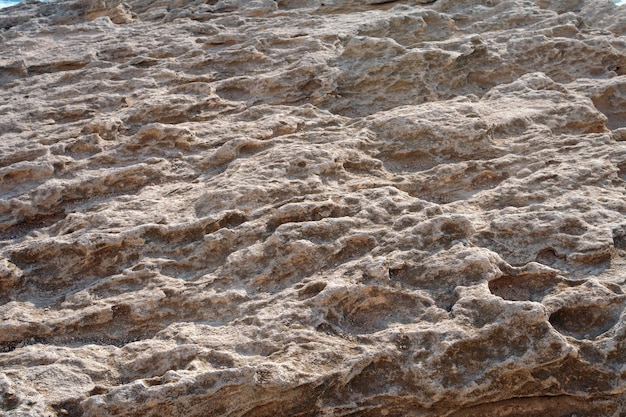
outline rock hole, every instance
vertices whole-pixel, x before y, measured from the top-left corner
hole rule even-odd
[[[533,301],[538,302],[546,295],[551,292],[560,283],[561,279],[544,274],[530,275],[510,276],[506,275],[500,278],[490,281],[488,284],[491,293],[506,300],[513,301]]]
[[[19,398],[14,394],[10,392],[4,392],[0,397],[0,409],[4,411],[9,411],[17,408],[20,403]]]
[[[441,230],[449,241],[461,240],[465,238],[469,235],[466,224],[459,223],[455,222],[446,222],[441,225]]]
[[[581,220],[574,218],[569,219],[565,220],[564,224],[559,227],[559,232],[561,233],[578,236],[583,235],[587,231],[587,227],[585,225]]]
[[[309,284],[300,290],[298,291],[298,295],[301,300],[311,298],[317,295],[326,288],[327,284],[326,282],[317,281]]]
[[[538,252],[535,260],[540,263],[550,266],[555,265],[559,263],[564,260],[567,256],[559,254],[552,248],[544,248]]]
[[[111,307],[111,309],[113,314],[113,318],[125,318],[129,316],[131,312],[131,308],[129,305],[123,304],[119,304],[121,305],[116,305]]]
[[[248,101],[251,97],[251,93],[242,87],[236,86],[223,85],[217,88],[216,92],[220,98],[227,100],[238,101]]]
[[[433,300],[418,294],[408,294],[400,292],[391,291],[374,286],[368,286],[352,292],[336,303],[333,314],[328,314],[326,318],[330,323],[349,333],[363,334],[372,333],[385,329],[394,324],[404,324],[420,321],[425,311],[434,304]]]
[[[71,401],[66,401],[60,404],[54,405],[52,406],[56,412],[58,417],[79,417],[83,415],[83,411],[81,406],[78,400],[69,400]]]
[[[499,184],[508,176],[488,170],[486,170],[477,175],[473,178],[471,182],[472,186],[483,189],[488,189],[496,187]]]
[[[618,322],[620,314],[623,308],[621,305],[583,305],[585,306],[564,307],[550,315],[549,321],[556,330],[563,334],[579,339],[585,339],[594,338],[604,333],[610,329]]]
[[[343,263],[356,258],[361,257],[376,247],[377,243],[376,239],[371,236],[352,236],[345,239],[341,248],[331,256],[333,262]]]
[[[406,266],[401,266],[403,267],[393,268],[389,269],[389,276],[391,281],[405,281],[405,280],[410,272],[408,267]]]
[[[246,216],[242,213],[237,211],[227,213],[219,222],[219,225],[224,228],[234,228],[244,223],[248,220]]]
[[[622,226],[621,228],[615,229],[613,231],[613,237],[614,247],[618,249],[626,250],[626,226]]]

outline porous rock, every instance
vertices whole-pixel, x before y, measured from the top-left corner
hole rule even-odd
[[[429,0],[367,1],[345,0],[271,0],[107,1],[64,0],[48,3],[28,2],[0,11],[0,406],[5,416],[530,416],[561,415],[618,416],[626,410],[626,9],[608,0]]]

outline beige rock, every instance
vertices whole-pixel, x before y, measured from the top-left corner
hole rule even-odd
[[[626,9],[606,0],[483,1],[479,0],[295,0],[109,1],[62,0],[46,3],[30,1],[0,12],[0,413],[7,416],[539,416],[560,415],[619,416],[626,408],[626,77]]]

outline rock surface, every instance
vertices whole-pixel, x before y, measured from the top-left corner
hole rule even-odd
[[[29,2],[0,12],[0,409],[5,416],[622,416],[626,407],[626,11],[609,0],[362,0],[99,0],[68,0],[55,3]]]

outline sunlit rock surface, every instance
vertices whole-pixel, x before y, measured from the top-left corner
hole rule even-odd
[[[0,11],[0,408],[8,416],[621,416],[626,410],[626,11],[609,0],[434,0],[410,1],[340,0],[70,1],[29,3]]]

